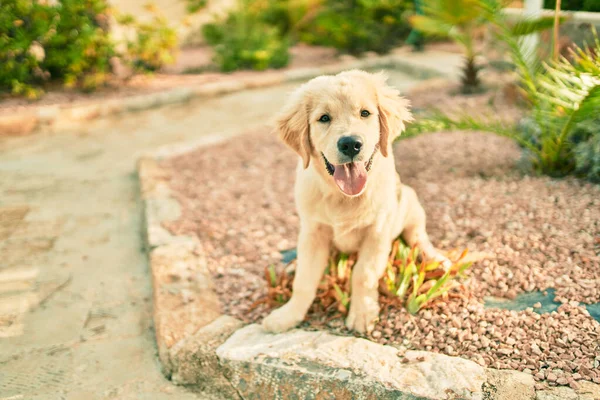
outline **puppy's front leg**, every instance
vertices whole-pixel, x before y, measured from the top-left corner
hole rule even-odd
[[[384,273],[391,247],[391,242],[386,235],[379,236],[376,232],[371,232],[367,236],[360,248],[357,262],[353,269],[351,303],[349,312],[346,322],[346,326],[361,333],[372,331],[375,322],[379,315],[378,284],[380,278]]]
[[[264,319],[262,324],[265,330],[272,332],[282,332],[294,327],[302,321],[314,299],[318,285],[321,279],[328,260],[332,237],[331,228],[318,224],[306,223],[300,230],[298,244],[298,256],[292,296],[288,303],[272,312]]]

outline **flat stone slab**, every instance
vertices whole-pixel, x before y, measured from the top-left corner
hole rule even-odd
[[[216,350],[222,367],[228,368],[226,374],[243,398],[317,398],[335,398],[378,399],[443,399],[448,398],[483,399],[482,386],[487,380],[485,369],[472,361],[421,351],[409,351],[400,357],[396,348],[377,344],[362,338],[336,336],[325,332],[312,332],[296,330],[281,334],[266,333],[260,325],[253,324],[240,329]]]

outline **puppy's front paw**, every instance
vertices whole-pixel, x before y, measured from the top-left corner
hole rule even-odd
[[[439,262],[440,263],[440,267],[445,271],[447,271],[452,267],[452,263],[447,257],[440,253],[436,253],[431,259],[433,261]]]
[[[298,325],[304,318],[304,314],[300,312],[288,303],[283,306],[273,311],[266,317],[264,319],[262,323],[263,328],[268,332],[277,333],[286,331]]]
[[[348,316],[346,320],[346,325],[348,329],[354,330],[360,333],[369,333],[373,330],[375,322],[378,319],[380,310],[376,293],[374,296],[366,296],[354,298],[352,300]]]

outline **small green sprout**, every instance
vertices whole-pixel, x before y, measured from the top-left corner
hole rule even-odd
[[[288,275],[285,271],[278,275],[275,266],[272,264],[265,268],[265,277],[268,283],[268,298],[273,299],[276,303],[280,305],[286,302],[291,296],[291,282]]]
[[[277,274],[275,268],[276,267],[272,264],[270,265],[269,265],[267,269],[268,273],[268,279],[271,287],[273,287],[273,288],[277,286]]]
[[[333,287],[335,291],[336,299],[339,303],[338,308],[338,310],[344,314],[346,314],[347,313],[350,301],[350,297],[349,292],[345,291],[343,291],[336,283],[332,283]]]
[[[410,313],[414,314],[435,299],[443,295],[456,286],[455,277],[464,277],[464,272],[471,266],[471,262],[461,262],[467,255],[467,250],[463,252],[457,261],[446,271],[440,270],[440,262],[432,261],[418,260],[419,252],[418,248],[409,248],[400,238],[394,242],[393,249],[384,278],[384,287],[388,288],[388,294],[394,295],[396,299],[403,303]]]

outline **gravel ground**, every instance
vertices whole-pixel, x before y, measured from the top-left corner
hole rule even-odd
[[[514,83],[514,75],[507,73],[502,73],[487,69],[481,72],[482,87],[487,89],[480,93],[471,95],[460,95],[460,83],[454,82],[441,78],[430,79],[421,83],[409,92],[408,96],[411,100],[414,114],[418,118],[422,113],[431,108],[442,110],[448,114],[463,115],[466,111],[472,116],[476,115],[486,119],[497,119],[509,122],[517,121],[522,115],[522,107],[516,107],[515,103],[520,99],[520,95]]]
[[[573,179],[558,180],[524,175],[520,169],[520,151],[510,140],[491,135],[476,133],[447,132],[427,135],[400,141],[395,148],[397,167],[404,182],[416,188],[428,215],[428,229],[434,243],[441,249],[465,248],[489,254],[488,258],[475,264],[465,285],[465,294],[412,316],[402,309],[384,306],[380,321],[370,338],[375,341],[405,348],[425,349],[468,358],[486,366],[530,371],[541,384],[576,386],[581,379],[600,383],[600,326],[580,303],[600,303],[600,187]],[[165,162],[165,167],[172,172],[171,184],[184,207],[183,218],[167,227],[176,234],[197,234],[203,243],[225,312],[247,321],[257,321],[270,311],[263,305],[252,308],[253,303],[265,295],[264,267],[270,264],[281,265],[279,251],[295,247],[298,222],[293,200],[293,169],[297,158],[266,128],[209,149],[202,149]],[[485,309],[482,301],[485,296],[515,298],[519,293],[556,288],[556,300],[563,303],[556,312],[540,315],[531,308],[524,311]],[[343,326],[343,319],[310,314],[304,327],[350,334]]]

